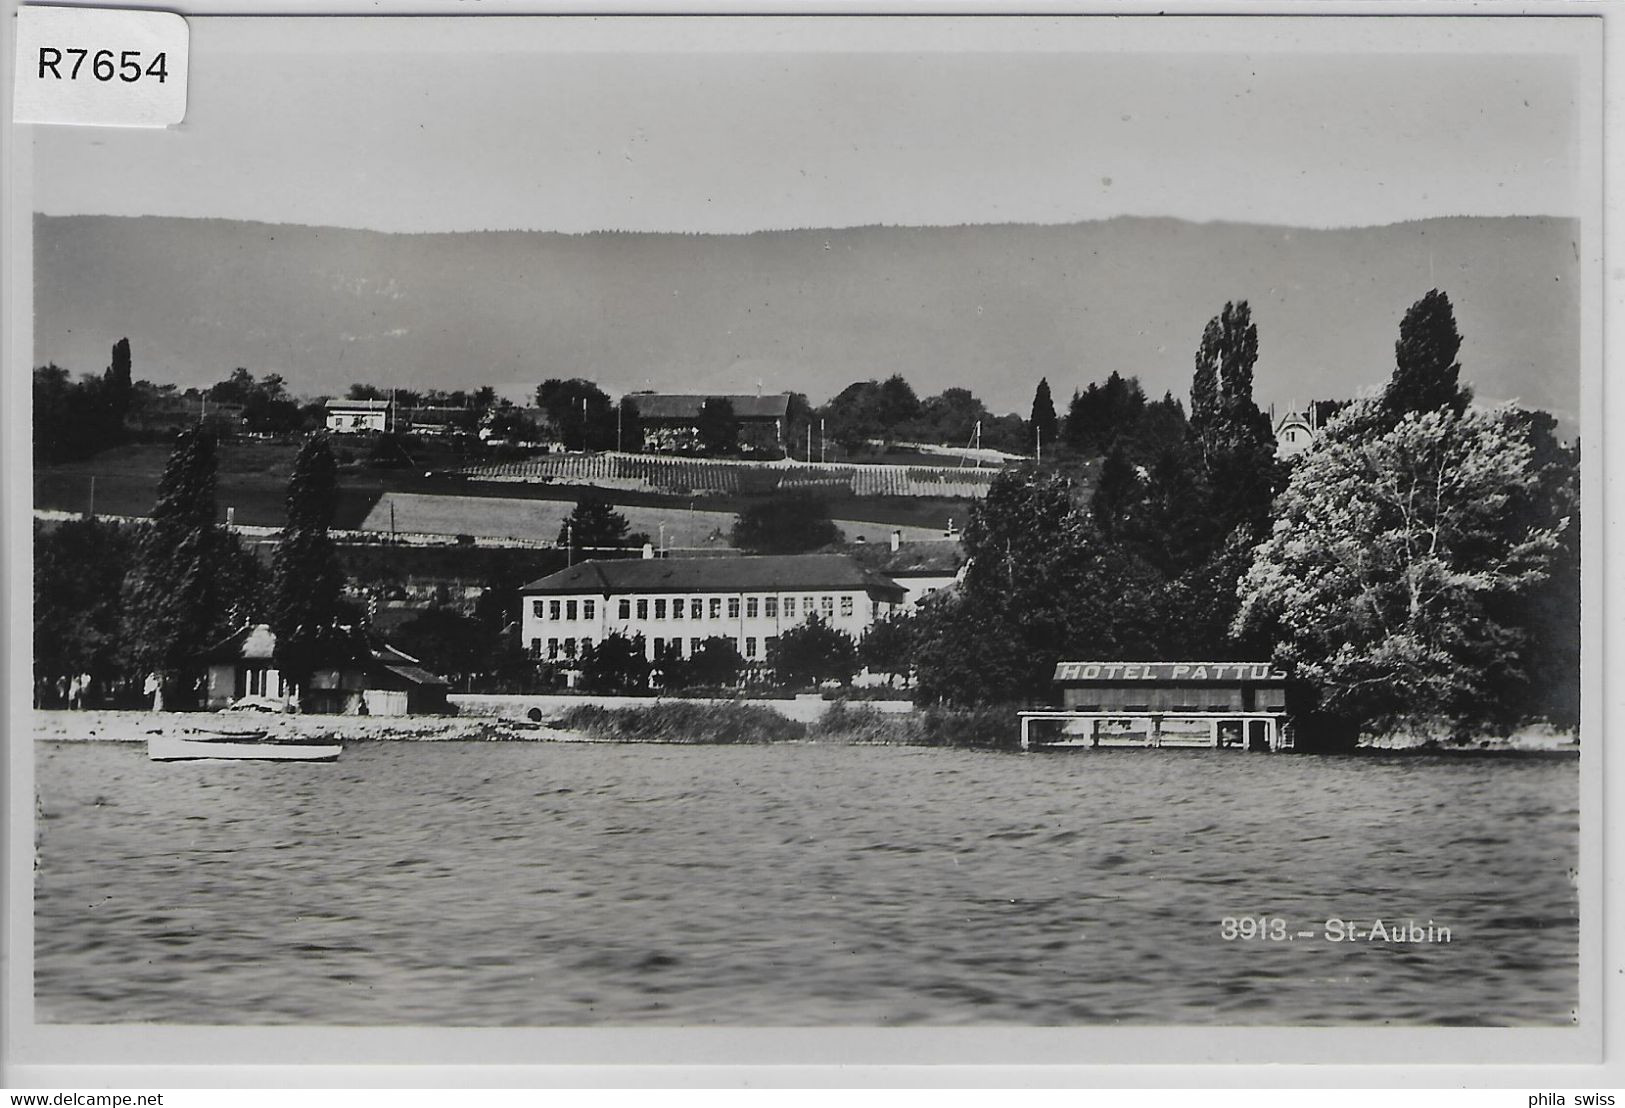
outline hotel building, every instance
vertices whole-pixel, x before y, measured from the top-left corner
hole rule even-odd
[[[530,583],[521,590],[523,641],[534,658],[566,664],[611,634],[643,638],[647,659],[675,645],[686,658],[708,637],[730,638],[747,664],[762,664],[778,635],[816,615],[836,629],[860,639],[871,625],[903,604],[907,590],[888,577],[866,570],[844,555],[790,555],[588,561]]]

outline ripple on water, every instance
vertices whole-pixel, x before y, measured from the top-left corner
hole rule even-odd
[[[760,748],[521,744],[364,744],[330,767],[150,763],[138,745],[85,743],[51,749],[36,768],[42,805],[36,904],[36,996],[41,1018],[54,1021],[495,1025],[668,1024],[1569,1024],[1577,1002],[1576,765],[1573,761],[1267,757],[1221,752],[1085,752],[1037,757],[805,745]],[[1218,921],[1248,914],[1277,914],[1308,928],[1330,917],[1434,920],[1455,930],[1452,944],[1223,943]]]

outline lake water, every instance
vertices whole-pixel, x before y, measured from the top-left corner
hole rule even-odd
[[[36,914],[36,998],[41,1021],[495,1025],[1302,1024],[1569,1024],[1577,1001],[1577,759],[1394,756],[1322,757],[1207,751],[1085,751],[1018,754],[814,745],[668,747],[553,744],[352,744],[337,764],[151,763],[140,744],[37,743],[40,807]],[[1329,942],[1324,923],[1335,916],[1366,929],[1376,920],[1450,928],[1450,943]],[[1292,940],[1224,940],[1221,919],[1262,914],[1284,919]]]

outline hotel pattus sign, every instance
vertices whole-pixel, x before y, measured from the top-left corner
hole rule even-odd
[[[1063,661],[1057,663],[1053,680],[1057,682],[1149,682],[1185,684],[1207,682],[1231,684],[1239,682],[1283,682],[1287,680],[1287,673],[1267,662],[1120,662]]]

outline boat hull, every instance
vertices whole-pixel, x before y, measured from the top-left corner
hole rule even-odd
[[[329,762],[336,760],[342,751],[342,745],[323,742],[276,742],[253,739],[235,740],[180,736],[152,736],[148,744],[149,759],[156,761],[210,760],[255,760]]]

